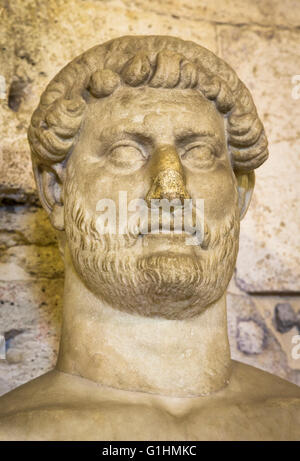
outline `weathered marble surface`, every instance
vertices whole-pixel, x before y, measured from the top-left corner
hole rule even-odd
[[[300,267],[299,212],[299,139],[300,101],[292,98],[292,76],[300,73],[300,9],[298,0],[279,1],[259,0],[249,2],[229,0],[198,1],[192,0],[142,1],[73,1],[48,1],[18,0],[11,2],[0,0],[0,73],[5,79],[0,80],[0,197],[6,205],[10,203],[16,208],[3,206],[0,211],[0,334],[5,334],[7,341],[7,361],[0,361],[0,394],[50,369],[55,362],[60,328],[60,313],[63,271],[54,233],[43,211],[35,206],[19,204],[37,204],[26,135],[30,116],[45,85],[65,63],[84,50],[98,43],[125,34],[166,34],[194,40],[215,52],[230,63],[250,89],[269,136],[271,158],[257,172],[256,191],[249,211],[242,224],[240,248],[235,279],[231,284],[228,297],[229,328],[233,358],[258,366],[300,384],[300,359],[293,360],[291,354],[291,338],[299,333],[298,322],[290,329],[274,324],[275,308],[280,304],[290,305],[296,317],[300,311],[299,294]],[[289,313],[291,308],[285,307],[281,311]],[[289,292],[295,296],[286,297]]]

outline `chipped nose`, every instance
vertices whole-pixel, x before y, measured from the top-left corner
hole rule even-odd
[[[148,205],[150,205],[152,199],[168,199],[169,201],[179,199],[183,205],[185,199],[189,199],[190,197],[186,189],[183,169],[177,151],[173,146],[165,145],[157,149],[153,155],[151,168],[152,180],[152,184],[146,198]]]

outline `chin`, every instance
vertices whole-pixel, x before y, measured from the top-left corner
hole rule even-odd
[[[105,265],[107,270],[97,271],[91,273],[86,270],[80,274],[86,285],[98,298],[103,300],[113,308],[132,314],[147,317],[159,317],[172,320],[177,320],[191,318],[200,314],[213,302],[223,295],[224,287],[218,285],[218,280],[215,273],[204,273],[203,268],[195,257],[175,254],[154,254],[150,256],[131,259],[130,265],[125,266],[121,264]]]
[[[178,285],[168,283],[162,275],[160,283],[145,283],[136,288],[134,295],[132,292],[128,295],[125,290],[118,293],[119,295],[114,298],[113,307],[128,313],[145,317],[158,317],[170,320],[181,320],[195,317],[199,315],[223,294],[221,291],[218,295],[214,290],[214,295],[211,297],[212,291],[209,286],[199,289],[193,284],[178,288]]]

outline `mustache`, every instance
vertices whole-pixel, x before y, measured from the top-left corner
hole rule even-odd
[[[150,234],[181,235],[189,239],[190,244],[199,246],[203,249],[208,249],[211,237],[211,231],[209,226],[203,216],[201,220],[197,219],[197,214],[195,208],[192,206],[188,217],[186,211],[186,209],[184,214],[182,207],[177,207],[172,211],[161,208],[154,209],[155,213],[149,208],[141,217],[140,215],[132,216],[121,229],[121,235],[135,241],[144,236]]]
[[[129,248],[133,246],[142,238],[147,234],[151,234],[151,222],[149,219],[148,214],[139,218],[139,220],[130,219],[117,235],[109,232],[105,234],[99,232],[97,225],[97,215],[86,211],[80,199],[72,189],[69,195],[71,199],[66,202],[66,214],[67,222],[72,223],[66,226],[66,230],[69,240],[75,244],[81,250],[86,250],[97,251],[101,248],[103,252],[114,250],[120,250],[125,247]],[[202,239],[197,243],[198,247],[204,250],[212,250],[218,247],[227,236],[232,233],[237,237],[239,230],[239,217],[237,203],[234,209],[230,214],[224,216],[222,224],[217,227],[205,219],[201,221],[202,227],[200,230]],[[177,221],[170,223],[170,233],[172,236],[182,232],[183,236],[190,236],[192,239],[195,235],[196,224],[194,213],[192,213],[191,227],[183,214],[183,228],[177,228]],[[163,219],[159,220],[158,233],[164,233]]]

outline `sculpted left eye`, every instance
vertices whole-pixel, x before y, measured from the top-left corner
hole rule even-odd
[[[195,168],[206,168],[212,166],[215,160],[215,155],[213,147],[208,145],[196,145],[189,148],[183,155],[183,159],[190,167]]]
[[[141,150],[135,146],[129,145],[120,145],[113,148],[110,153],[109,157],[109,161],[116,167],[121,169],[125,169],[134,170],[139,168],[144,163],[145,159]]]

